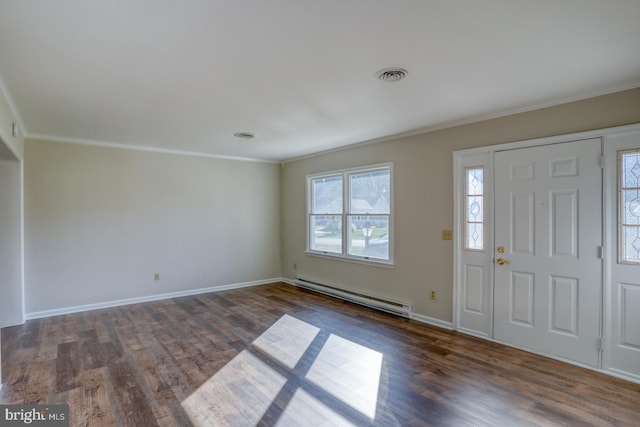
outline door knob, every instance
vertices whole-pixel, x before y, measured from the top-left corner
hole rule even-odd
[[[499,258],[495,261],[500,265],[509,264],[509,261],[506,260],[502,258]]]

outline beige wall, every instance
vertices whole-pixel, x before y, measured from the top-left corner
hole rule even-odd
[[[20,163],[16,161],[6,161],[0,160],[0,327],[16,325],[23,322],[22,281],[21,219],[21,192],[20,180],[21,172]]]
[[[29,313],[95,303],[280,277],[280,208],[279,193],[280,166],[275,164],[207,158],[28,140],[25,147],[25,265],[26,312]],[[154,281],[154,273],[160,273],[160,281]]]
[[[441,230],[453,228],[453,165],[452,154],[454,150],[603,128],[640,122],[640,88],[627,91],[529,112],[389,141],[355,147],[287,163],[282,172],[282,273],[287,278],[302,277],[384,297],[406,301],[412,304],[415,313],[446,321],[452,320],[453,252],[452,241],[441,241]],[[345,168],[388,161],[394,161],[395,268],[391,269],[314,257],[305,254],[305,174]],[[428,298],[431,289],[438,291],[438,298],[435,302]],[[295,262],[298,270],[292,269]]]

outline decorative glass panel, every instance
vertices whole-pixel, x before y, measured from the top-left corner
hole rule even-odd
[[[473,168],[471,169],[466,169],[466,193],[468,196],[475,195],[483,196],[483,176],[484,168]]]
[[[465,168],[465,222],[464,233],[465,249],[470,250],[476,250],[480,251],[484,250],[484,167]]]
[[[482,251],[483,249],[484,224],[480,223],[467,223],[465,231],[466,233],[466,249]]]
[[[467,216],[468,221],[475,223],[479,223],[483,222],[483,196],[467,196]]]
[[[634,190],[622,190],[621,194],[623,206],[623,216],[622,220],[625,225],[640,225],[640,190],[636,189]]]
[[[618,202],[619,218],[619,262],[624,263],[629,263],[640,264],[640,150],[632,150],[618,152],[619,196]]]
[[[626,226],[622,228],[622,236],[623,259],[620,261],[630,263],[640,263],[640,227],[630,227]]]

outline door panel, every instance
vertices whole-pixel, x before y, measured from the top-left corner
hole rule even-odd
[[[637,310],[640,305],[640,286],[632,284],[621,284],[621,314],[620,318],[621,334],[621,344],[640,351],[640,311]]]
[[[513,272],[511,272],[510,301],[510,321],[513,323],[528,326],[534,326],[534,317],[533,313],[534,305],[534,291],[535,275],[531,273]]]
[[[551,298],[550,306],[552,318],[551,319],[551,329],[557,332],[566,333],[577,337],[578,309],[578,282],[575,278],[555,277],[551,276]]]
[[[577,258],[577,251],[578,235],[577,231],[578,220],[577,216],[578,210],[578,194],[576,190],[572,191],[552,192],[552,205],[551,209],[553,218],[551,225],[552,240],[552,252],[553,256],[569,256]]]
[[[534,255],[534,232],[535,228],[534,195],[532,192],[527,194],[511,194],[512,204],[512,212],[510,216],[512,247],[514,253],[529,255]]]
[[[464,285],[463,293],[464,307],[465,311],[482,315],[486,315],[488,307],[484,304],[485,298],[484,292],[487,287],[485,280],[486,275],[484,266],[469,265],[465,265],[464,270],[463,287]]]
[[[596,367],[599,361],[598,341],[600,334],[602,283],[602,261],[599,255],[599,248],[602,244],[602,177],[600,165],[601,139],[588,140],[498,152],[494,156],[495,220],[495,246],[505,246],[505,253],[495,253],[495,257],[505,263],[495,265],[494,316],[494,338],[516,346]]]

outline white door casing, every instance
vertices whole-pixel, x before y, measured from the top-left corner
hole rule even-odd
[[[565,359],[595,368],[599,366],[599,347],[601,332],[602,268],[600,251],[602,244],[602,199],[601,138],[498,152],[494,156],[495,209],[495,228],[494,339],[514,346]],[[499,247],[505,248],[503,254],[498,251]]]

